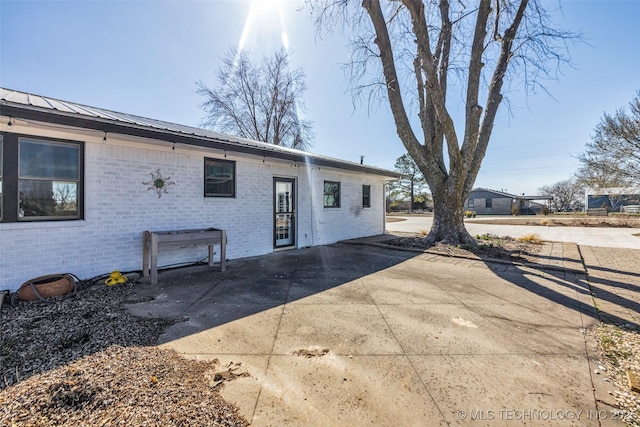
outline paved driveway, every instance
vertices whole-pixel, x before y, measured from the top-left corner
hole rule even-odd
[[[611,420],[607,383],[592,374],[595,366],[590,353],[596,347],[586,330],[598,322],[585,275],[558,270],[542,270],[366,246],[341,244],[280,252],[260,257],[230,261],[224,273],[201,268],[160,273],[158,285],[140,285],[131,299],[154,299],[127,306],[136,315],[183,320],[168,329],[159,344],[195,359],[219,359],[222,364],[239,363],[250,376],[227,382],[221,393],[255,426],[335,426],[544,425],[598,426],[603,417],[612,425],[623,425]]]
[[[527,234],[535,233],[545,240],[552,241],[573,242],[579,245],[640,249],[640,237],[633,234],[640,234],[640,229],[618,228],[578,227],[556,227],[484,224],[476,223],[472,220],[465,220],[465,226],[472,235],[489,233],[504,236],[518,237]],[[402,217],[394,216],[393,219],[401,219],[401,221],[387,222],[386,227],[388,232],[404,232],[417,233],[431,228],[433,216],[410,216]]]

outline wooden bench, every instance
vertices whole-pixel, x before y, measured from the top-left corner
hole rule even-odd
[[[209,227],[208,229],[196,229],[165,231],[155,232],[145,231],[143,234],[143,277],[151,276],[151,284],[157,284],[158,278],[157,267],[159,247],[183,247],[197,245],[208,245],[208,266],[213,266],[214,245],[220,244],[220,263],[221,271],[225,271],[226,253],[226,231]]]

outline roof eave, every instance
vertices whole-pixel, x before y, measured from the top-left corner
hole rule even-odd
[[[81,116],[77,114],[48,109],[44,109],[34,106],[2,101],[0,105],[0,115],[48,123],[52,123],[110,133],[114,133],[165,141],[194,146],[228,151],[285,160],[309,165],[322,166],[382,176],[392,179],[402,179],[402,174],[378,168],[330,158],[316,156],[312,154],[290,150],[279,150],[274,148],[253,146],[219,138],[213,138],[192,134],[192,135],[171,130],[143,126],[133,123],[119,122],[98,117]]]

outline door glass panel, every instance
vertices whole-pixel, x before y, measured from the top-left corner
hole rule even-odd
[[[292,181],[280,181],[276,180],[274,188],[275,204],[275,247],[294,245],[294,237],[293,233],[294,227],[294,219],[293,215],[295,206]]]

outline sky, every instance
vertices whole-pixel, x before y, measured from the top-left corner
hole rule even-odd
[[[318,34],[308,11],[298,0],[257,0],[253,2],[239,0],[187,1],[154,0],[140,1],[14,1],[0,0],[0,86],[7,88],[117,111],[192,126],[200,126],[205,115],[200,106],[204,99],[195,92],[197,80],[215,88],[215,74],[228,48],[246,47],[255,57],[269,54],[287,44],[293,67],[304,69],[308,88],[304,95],[307,119],[313,122],[314,134],[312,152],[355,162],[363,155],[365,164],[390,169],[405,150],[397,135],[389,108],[384,104],[372,110],[365,104],[354,104],[341,65],[349,60],[348,38],[342,31]],[[560,28],[583,33],[586,42],[571,47],[572,66],[563,66],[557,79],[545,82],[546,90],[526,95],[524,88],[512,87],[508,94],[510,107],[503,103],[496,119],[490,145],[474,186],[528,195],[538,194],[540,187],[570,178],[579,166],[578,158],[603,115],[626,107],[640,89],[640,24],[640,1],[574,1],[562,1],[562,12],[554,13],[554,21]],[[551,9],[557,9],[558,1],[542,0]],[[460,101],[451,108],[464,108]]]

